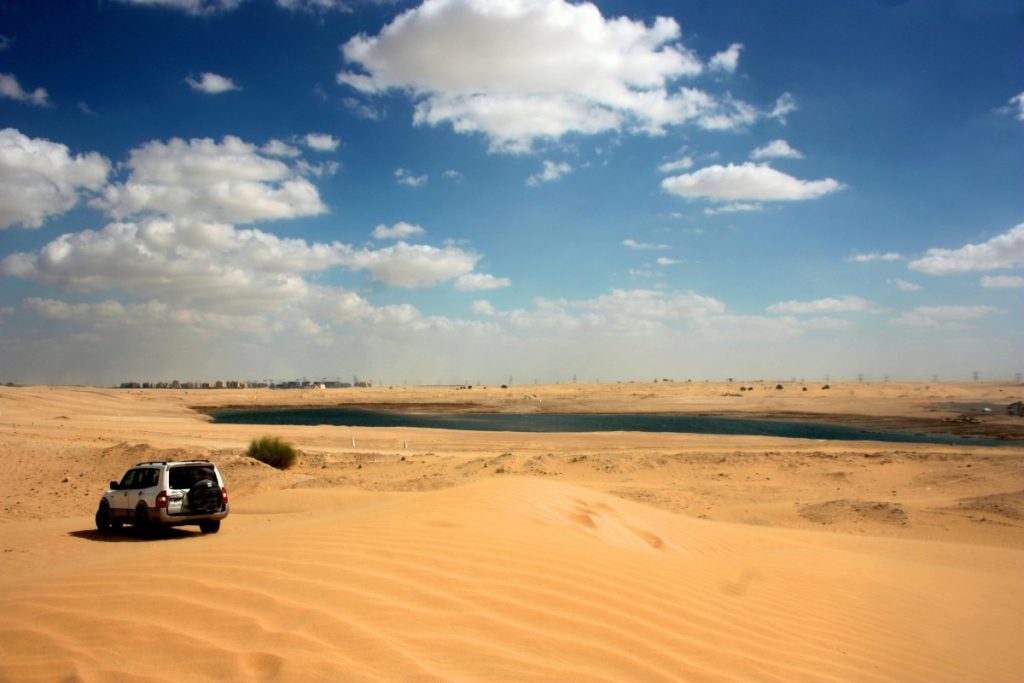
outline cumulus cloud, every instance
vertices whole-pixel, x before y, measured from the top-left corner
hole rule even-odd
[[[497,311],[493,304],[486,300],[475,300],[470,307],[470,312],[471,312],[477,315],[488,316],[496,315]]]
[[[267,157],[253,145],[233,136],[226,136],[220,143],[207,139],[152,141],[132,150],[126,166],[132,171],[126,182],[108,186],[92,204],[119,219],[147,213],[155,213],[197,220],[241,222],[291,218],[321,214],[327,211],[314,186],[281,160]]]
[[[1024,222],[1015,226],[1005,233],[980,244],[968,244],[957,249],[929,248],[924,257],[909,263],[911,269],[933,275],[939,275],[1024,266]]]
[[[40,138],[31,138],[12,128],[0,130],[0,229],[16,225],[28,228],[39,228],[46,218],[66,212],[76,204],[82,191],[98,191],[105,183],[112,165],[106,158],[96,153],[73,155],[65,145]]]
[[[663,266],[668,266],[677,265],[683,263],[683,261],[674,258],[668,257],[659,257],[655,260],[657,264]]]
[[[903,259],[902,255],[896,252],[871,252],[869,253],[856,253],[850,256],[847,260],[854,263],[866,263],[878,261],[898,261]]]
[[[151,218],[140,222],[113,223],[100,230],[65,234],[34,253],[14,253],[0,261],[0,275],[30,279],[79,291],[123,290],[134,295],[174,300],[209,308],[256,309],[306,297],[312,287],[303,274],[340,266],[356,271],[367,271],[377,282],[403,288],[427,287],[454,280],[459,290],[490,289],[507,286],[509,280],[472,272],[482,255],[451,245],[442,248],[402,242],[382,249],[356,249],[345,243],[308,243],[302,239],[281,238],[261,230],[236,228],[228,224]]]
[[[381,223],[375,227],[372,233],[373,239],[402,239],[418,235],[422,235],[426,232],[424,228],[418,225],[404,222],[399,222],[389,227]]]
[[[465,175],[458,171],[453,169],[448,169],[442,173],[442,177],[457,183],[462,183],[465,179]]]
[[[1024,287],[1024,277],[1004,275],[1002,276],[983,276],[981,279],[981,286],[985,288],[1020,288]]]
[[[592,3],[573,4],[562,0],[511,0],[502,3],[473,0],[428,0],[402,14],[375,36],[360,34],[341,46],[346,61],[361,68],[339,72],[337,81],[369,95],[395,90],[407,92],[416,99],[414,123],[432,125],[449,124],[459,133],[480,133],[488,137],[493,151],[526,153],[537,139],[556,140],[569,133],[591,134],[620,129],[658,134],[670,126],[691,122],[708,129],[736,127],[757,119],[760,114],[751,106],[729,97],[718,98],[697,88],[671,88],[677,80],[699,74],[704,69],[699,59],[680,43],[681,29],[673,18],[659,17],[650,25],[624,17],[606,19]],[[728,51],[718,60],[723,66],[729,63]]]
[[[662,187],[665,191],[687,198],[699,198],[722,202],[749,201],[794,201],[815,199],[843,188],[842,183],[830,178],[813,181],[801,180],[765,165],[746,162],[742,164],[715,165],[704,168],[692,173],[666,178],[662,181]]]
[[[753,160],[760,160],[772,158],[787,158],[800,159],[805,158],[803,154],[797,150],[791,147],[787,141],[783,139],[776,139],[754,150],[750,155]]]
[[[417,188],[421,187],[427,183],[429,176],[425,174],[416,176],[410,171],[404,168],[399,168],[394,171],[394,176],[399,184],[405,185],[410,187]]]
[[[397,244],[378,250],[362,250],[354,253],[345,261],[348,266],[369,271],[376,280],[389,285],[404,288],[432,286],[472,273],[481,256],[475,252],[467,251],[453,245],[440,248],[427,245],[412,245],[400,240]]]
[[[512,284],[510,278],[499,278],[489,274],[477,273],[468,273],[457,278],[454,285],[457,290],[462,291],[475,291],[496,289],[509,287]]]
[[[122,3],[149,7],[163,7],[182,11],[188,14],[197,16],[213,14],[219,12],[233,10],[245,0],[117,0]]]
[[[969,322],[1002,312],[1001,310],[991,306],[982,305],[966,306],[932,306],[918,307],[891,320],[893,325],[940,328],[949,329],[962,329],[969,326]]]
[[[194,90],[208,94],[219,94],[230,91],[241,90],[241,88],[231,79],[212,72],[203,72],[198,80],[190,76],[186,77],[185,82]]]
[[[13,253],[0,261],[0,274],[53,284],[77,291],[123,290],[133,295],[203,306],[208,309],[257,310],[290,301],[304,294],[308,286],[301,274],[342,264],[351,253],[351,248],[341,244],[308,243],[299,239],[282,239],[261,230],[240,230],[228,224],[150,218],[144,221],[111,223],[102,229],[64,234],[34,253]]]
[[[566,162],[555,162],[548,160],[544,160],[542,170],[528,177],[526,181],[526,185],[532,187],[536,187],[543,183],[553,182],[559,180],[565,175],[572,172],[573,167]]]
[[[47,92],[44,88],[38,87],[33,91],[29,92],[23,89],[18,80],[13,74],[0,73],[0,96],[36,106],[50,106],[49,96]]]
[[[732,74],[737,70],[740,53],[744,46],[739,43],[732,43],[726,50],[716,53],[707,64],[713,70]]]
[[[626,290],[614,289],[607,293],[593,298],[578,300],[556,299],[536,299],[534,310],[518,309],[490,314],[512,328],[526,330],[549,330],[555,332],[579,330],[596,330],[602,333],[639,333],[686,321],[693,321],[723,313],[725,305],[716,299],[689,291],[684,292],[643,289]]]
[[[858,296],[844,296],[840,297],[831,297],[808,301],[787,301],[770,305],[767,310],[773,313],[806,314],[839,313],[864,311],[868,310],[870,305],[868,301]]]
[[[305,145],[314,150],[322,152],[329,152],[334,151],[338,148],[340,141],[331,135],[324,133],[308,133],[303,140]]]

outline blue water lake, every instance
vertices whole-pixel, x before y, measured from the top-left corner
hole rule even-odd
[[[679,414],[591,414],[569,413],[519,414],[509,413],[430,413],[348,408],[277,408],[250,410],[230,410],[211,412],[210,416],[218,423],[273,425],[328,425],[370,427],[398,427],[490,431],[531,432],[588,432],[619,431],[771,436],[778,437],[844,441],[863,440],[904,443],[925,443],[993,446],[1008,445],[1020,442],[932,433],[928,434],[908,431],[878,431],[834,424]]]

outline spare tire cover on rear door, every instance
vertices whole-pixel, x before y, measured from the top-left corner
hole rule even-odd
[[[187,503],[190,510],[197,513],[211,513],[220,509],[222,505],[222,493],[216,482],[210,479],[203,479],[194,484],[187,494]]]

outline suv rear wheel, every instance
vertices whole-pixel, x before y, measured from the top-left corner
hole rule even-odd
[[[204,520],[199,523],[199,528],[203,534],[207,534],[218,533],[220,526],[220,520]]]
[[[152,536],[154,531],[149,515],[148,511],[145,505],[140,504],[136,509],[133,526],[139,535],[145,537]]]

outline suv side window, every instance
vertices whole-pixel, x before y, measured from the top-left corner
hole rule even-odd
[[[157,486],[159,482],[159,477],[160,471],[156,469],[147,469],[138,471],[137,488],[149,488]]]
[[[121,490],[125,490],[138,488],[137,483],[140,470],[131,469],[125,473],[118,487]]]

